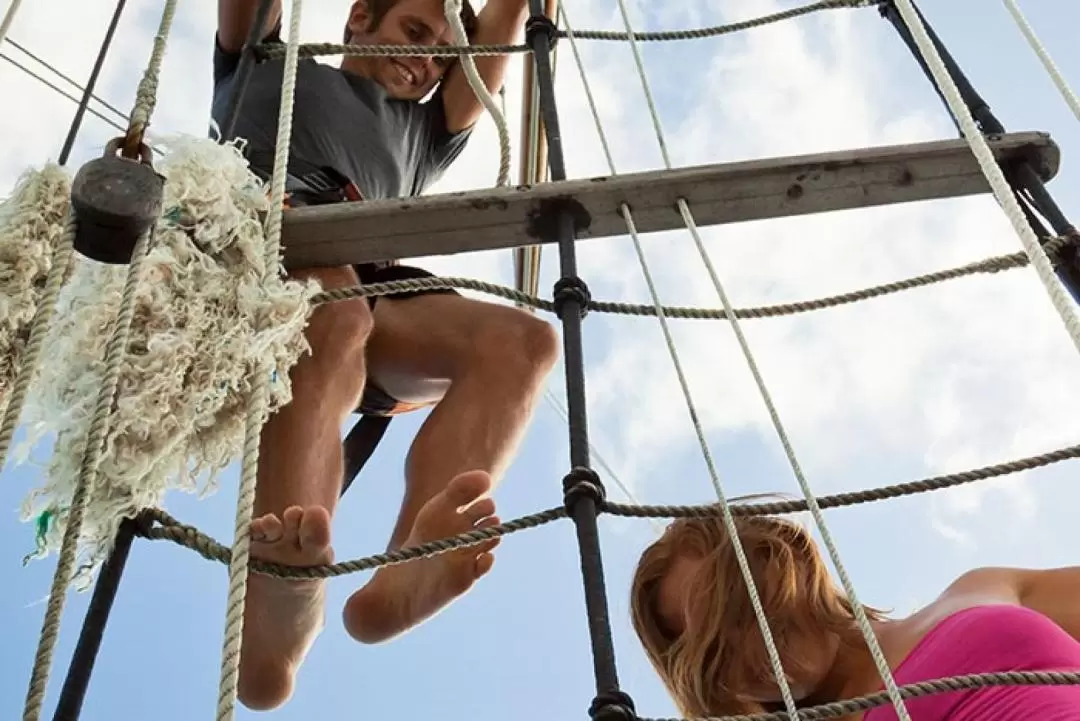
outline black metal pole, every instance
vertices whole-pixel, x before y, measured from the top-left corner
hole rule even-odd
[[[256,60],[256,46],[263,40],[262,35],[275,0],[261,0],[247,37],[236,72],[234,83],[221,128],[222,140],[230,140],[234,134],[239,112]]]
[[[556,307],[563,326],[564,359],[567,390],[569,436],[569,452],[572,469],[564,481],[565,503],[576,527],[597,695],[590,710],[592,717],[599,720],[634,718],[632,701],[619,688],[597,521],[603,501],[603,486],[598,476],[590,467],[583,355],[582,320],[589,303],[588,287],[577,275],[575,242],[582,213],[580,205],[569,199],[540,211],[551,216],[541,224],[558,246],[561,277],[555,288]],[[526,35],[534,59],[540,110],[548,146],[548,161],[551,179],[556,182],[566,179],[565,160],[554,90],[552,66],[552,47],[556,37],[556,28],[551,18],[546,17],[543,0],[529,0],[530,15]]]
[[[1028,211],[1028,204],[1044,217],[1058,236],[1077,236],[1077,230],[1064,214],[1048,190],[1036,169],[1028,162],[1020,162],[1013,166],[1002,169],[1022,206]],[[978,93],[913,0],[913,5],[935,47],[941,56],[949,74],[957,86],[964,102],[982,132],[989,135],[1000,135],[1006,132],[1005,127],[994,114],[985,99]],[[893,0],[883,0],[878,4],[881,15],[889,21],[916,60],[944,103],[944,98],[911,33]],[[1074,247],[1066,250],[1058,269],[1058,274],[1074,299],[1080,302],[1080,260]],[[1038,232],[1042,224],[1027,211],[1028,218]],[[950,116],[959,129],[958,119],[950,112]],[[1049,239],[1043,227],[1042,242]]]
[[[126,519],[120,525],[113,549],[100,571],[60,695],[52,721],[75,721],[79,718],[106,627],[135,535],[138,520]]]
[[[126,0],[118,0],[112,17],[77,109],[58,159],[58,164],[62,166],[66,165],[69,159],[100,75],[104,62],[108,55],[114,35],[126,5]]]

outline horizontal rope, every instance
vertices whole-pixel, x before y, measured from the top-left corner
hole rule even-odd
[[[430,557],[531,528],[542,526],[568,516],[564,507],[557,507],[497,525],[420,545],[335,564],[305,567],[286,566],[252,559],[250,567],[253,572],[280,578],[306,579],[335,577]],[[843,507],[943,489],[1033,469],[1080,457],[1080,445],[1039,455],[963,472],[856,492],[842,493],[818,497],[817,502],[822,509]],[[146,521],[137,531],[138,535],[153,540],[166,540],[193,550],[206,559],[227,564],[232,555],[230,549],[194,527],[181,523],[163,510],[148,509],[143,516]],[[615,516],[645,518],[676,518],[708,517],[720,514],[720,505],[630,505],[604,502],[601,511]],[[802,512],[808,507],[805,499],[783,502],[735,505],[730,508],[735,516],[779,515]]]
[[[855,291],[808,301],[734,309],[738,319],[756,319],[787,316],[842,306],[978,274],[990,274],[1026,267],[1030,262],[1025,252],[996,256],[955,268],[930,273]],[[318,305],[364,297],[387,296],[399,293],[456,288],[481,292],[548,312],[555,312],[554,303],[506,286],[461,277],[433,277],[412,279],[326,290],[313,296],[312,303]],[[587,309],[594,312],[655,317],[657,313],[656,306],[615,302],[589,301]],[[723,320],[728,316],[723,309],[715,309],[673,306],[661,308],[666,317],[693,320]],[[1056,265],[1064,248],[1073,246],[1077,238],[1053,237],[1048,239],[1044,247],[1049,257]]]
[[[852,506],[945,489],[1043,467],[1068,460],[1080,458],[1080,444],[1039,455],[953,474],[947,474],[916,481],[907,482],[860,491],[840,493],[817,497],[817,505],[823,509]],[[697,518],[714,516],[719,513],[717,505],[632,505],[607,502],[604,507],[605,512],[621,517],[658,518]],[[807,511],[806,499],[797,500],[737,505],[732,506],[733,513],[738,516],[783,515]]]
[[[1080,672],[1040,671],[1010,671],[963,675],[919,682],[899,687],[901,698],[906,700],[948,692],[967,691],[991,687],[1032,685],[1051,686],[1080,685]],[[891,699],[886,691],[841,701],[798,709],[799,721],[811,721],[841,717],[889,704]],[[791,716],[785,711],[769,713],[702,718],[688,721],[790,721]],[[637,721],[687,721],[683,719],[659,719],[642,717]]]
[[[309,567],[289,566],[252,559],[249,566],[252,572],[277,578],[300,579],[331,578],[440,555],[451,551],[476,545],[488,540],[544,525],[566,517],[566,510],[560,507],[516,519],[487,528],[479,529],[448,538],[345,562]],[[195,551],[205,559],[228,564],[232,550],[195,528],[181,523],[161,509],[147,509],[143,518],[160,525],[152,526],[143,525],[136,534],[152,540],[167,540]]]
[[[299,50],[302,57],[331,55],[378,56],[447,56],[470,55],[501,55],[531,52],[528,45],[473,45],[469,46],[449,45],[436,47],[408,45],[363,45],[332,43],[309,43],[300,45]],[[709,27],[670,31],[636,32],[631,35],[635,41],[677,41],[715,37],[752,29],[826,10],[858,8],[873,4],[872,0],[820,0],[806,5],[744,21]],[[629,41],[631,33],[597,30],[581,30],[572,32],[574,39],[605,41]],[[260,60],[285,57],[285,46],[276,43],[257,46],[256,57]],[[571,33],[558,29],[555,37],[566,38]]]

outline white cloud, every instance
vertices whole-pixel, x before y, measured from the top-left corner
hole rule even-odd
[[[742,323],[798,452],[818,491],[834,491],[854,462],[897,457],[929,474],[952,471],[1047,450],[1070,442],[1078,427],[1069,410],[1080,393],[1075,352],[1032,272],[1024,271],[968,280],[794,319],[751,321]],[[877,109],[897,103],[899,71],[878,64],[868,50],[867,16],[841,12],[824,15],[815,23],[786,23],[718,42],[718,52],[691,72],[677,64],[649,67],[654,89],[689,83],[696,101],[682,117],[665,114],[668,146],[677,165],[952,137],[951,127],[935,106],[919,105],[890,119]],[[991,198],[981,197],[716,228],[703,232],[714,263],[736,305],[747,306],[810,298],[867,286],[1019,249],[1015,234]],[[617,329],[619,340],[589,367],[593,424],[614,429],[617,452],[641,479],[695,450],[686,410],[659,331],[647,321],[590,321]],[[672,324],[700,415],[714,443],[748,430],[771,440],[772,428],[728,326],[719,322],[690,321]],[[652,271],[666,304],[720,305],[687,234],[669,233],[643,239]],[[581,258],[596,295],[648,302],[634,255],[624,240],[583,244]],[[934,504],[935,513],[962,526],[976,525],[987,483],[953,491]],[[620,170],[634,168],[656,143],[640,146],[649,124],[642,116],[638,132],[620,127],[633,144],[616,146]],[[1012,480],[996,485],[1009,495],[1018,524],[1032,521],[1037,507],[1033,490]],[[730,18],[743,18],[777,9],[777,2],[726,3]],[[648,499],[659,501],[664,487],[658,482],[641,490]],[[860,487],[901,479],[861,477]],[[961,540],[943,521],[937,529],[950,540]],[[702,500],[708,499],[708,481],[699,479]]]
[[[814,486],[824,492],[852,483],[852,468],[893,463],[935,474],[1049,449],[1075,438],[1077,423],[1069,412],[1079,395],[1075,354],[1030,270],[971,280],[792,319],[748,321],[743,325]],[[952,137],[952,129],[938,108],[906,88],[915,66],[889,67],[872,51],[885,32],[870,12],[837,11],[711,41],[642,46],[675,165]],[[745,306],[821,296],[945,267],[1020,247],[998,208],[985,197],[704,229],[704,240],[735,304]],[[646,498],[659,501],[664,488],[646,479],[697,452],[666,351],[654,320],[588,319],[591,417],[597,444],[639,487]],[[721,443],[748,432],[772,441],[767,417],[726,324],[693,320],[672,325],[709,438]],[[662,163],[628,48],[622,43],[580,42],[619,173],[657,167]],[[181,3],[163,74],[154,131],[204,133],[210,98],[210,54],[214,17],[212,2]],[[0,134],[15,139],[0,150],[0,182],[9,187],[21,169],[55,156],[75,106],[4,65],[0,81],[20,108],[0,115]],[[86,79],[111,9],[103,4],[41,0],[26,4],[11,36],[80,80]],[[568,171],[575,177],[606,174],[607,168],[567,41],[559,44],[559,106]],[[715,306],[719,303],[685,233],[644,237],[645,250],[665,303]],[[160,2],[131,1],[99,90],[126,112],[150,49],[149,29],[157,25]],[[598,298],[645,302],[647,297],[632,249],[625,238],[587,241],[579,246],[580,266]],[[762,0],[738,0],[722,4],[631,3],[632,19],[671,28],[748,18],[793,5]],[[464,156],[438,187],[442,190],[493,185],[498,163],[495,127],[485,119]],[[988,486],[969,486],[932,505],[940,534],[960,543],[962,533],[986,533],[977,521]],[[509,254],[491,253],[422,259],[433,271],[510,282]],[[337,38],[343,11],[336,4],[306,3],[304,39]],[[613,3],[577,2],[570,6],[575,27],[622,28]],[[114,132],[88,117],[77,163],[96,152]],[[518,149],[519,58],[507,100],[516,160]],[[1039,508],[1025,485],[1003,484],[1025,520]],[[555,274],[554,249],[545,250],[544,290]],[[55,18],[63,16],[65,25],[86,30],[57,37]],[[861,476],[859,486],[900,480]],[[709,483],[703,478],[684,482],[698,484],[705,500]]]

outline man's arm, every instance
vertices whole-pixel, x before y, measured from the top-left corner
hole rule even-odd
[[[228,53],[237,53],[241,51],[247,39],[252,24],[258,11],[260,0],[218,0],[218,37],[222,50]],[[268,34],[280,22],[281,12],[281,0],[274,0],[265,26],[262,30],[261,36]]]
[[[477,28],[471,43],[478,45],[497,44],[512,44],[523,30],[528,14],[527,0],[489,0],[477,16]],[[456,62],[451,68],[442,82],[441,89],[448,132],[455,134],[473,126],[485,111],[470,85],[460,62]],[[502,87],[509,60],[507,55],[473,57],[479,75],[490,93],[495,93]]]

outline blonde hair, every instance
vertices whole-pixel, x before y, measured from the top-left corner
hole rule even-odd
[[[631,586],[631,620],[648,656],[683,715],[691,717],[757,713],[770,709],[752,698],[753,689],[775,686],[775,678],[735,555],[733,545],[721,518],[677,520],[641,557]],[[834,584],[810,534],[798,524],[778,517],[746,516],[734,520],[788,680],[795,683],[815,671],[815,656],[834,635],[844,647],[862,643],[862,638],[854,623],[851,603]],[[675,560],[681,557],[704,559],[689,588],[686,627],[678,634],[666,627],[658,607],[659,586]],[[870,619],[883,619],[880,610],[865,608]]]

